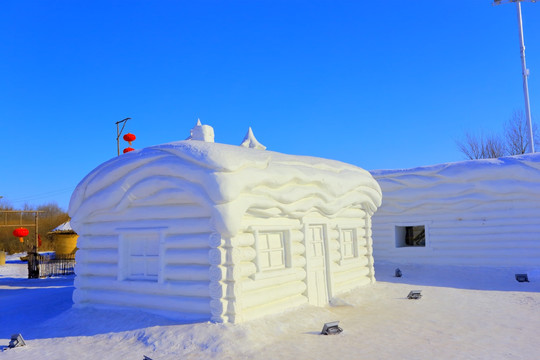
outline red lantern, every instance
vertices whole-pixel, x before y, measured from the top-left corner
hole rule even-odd
[[[123,136],[123,139],[129,143],[130,146],[132,142],[133,141],[137,138],[136,137],[134,134],[128,133]]]
[[[134,148],[128,147],[129,148],[125,148],[123,151],[124,154],[128,152],[136,150]]]
[[[20,242],[24,242],[23,238],[29,235],[29,230],[21,227],[14,230],[13,233],[14,236],[19,238]]]

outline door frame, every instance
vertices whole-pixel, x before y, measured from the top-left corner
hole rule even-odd
[[[312,303],[309,297],[310,274],[309,270],[312,265],[312,260],[308,254],[309,231],[310,227],[314,227],[318,226],[322,227],[323,235],[323,249],[324,253],[325,275],[324,277],[326,282],[327,302],[331,300],[333,296],[333,284],[331,275],[332,271],[330,258],[329,255],[329,237],[328,239],[329,231],[329,223],[321,219],[316,218],[303,221],[304,225],[304,241],[306,261],[306,296],[308,299],[308,303]]]

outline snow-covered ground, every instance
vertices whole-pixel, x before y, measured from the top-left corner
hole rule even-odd
[[[73,277],[28,280],[26,265],[10,255],[5,266],[0,266],[0,347],[7,347],[11,334],[21,333],[28,346],[0,351],[0,359],[143,359],[143,354],[155,360],[174,359],[417,359],[540,359],[538,336],[540,329],[540,281],[538,269],[507,269],[441,266],[399,266],[403,273],[401,278],[393,277],[396,264],[376,263],[377,284],[359,288],[332,301],[333,305],[322,308],[305,306],[289,312],[237,325],[208,323],[180,324],[168,319],[140,312],[87,309],[72,309]],[[323,323],[338,320],[344,332],[334,336],[319,336]],[[518,272],[530,272],[530,283],[518,283],[513,276]],[[410,290],[423,290],[421,300],[407,300],[406,296]]]

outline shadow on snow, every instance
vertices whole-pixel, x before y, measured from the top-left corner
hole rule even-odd
[[[74,276],[67,276],[44,279],[0,278],[0,302],[3,306],[0,316],[1,331],[0,338],[9,338],[12,334],[21,333],[25,340],[80,336],[88,336],[141,329],[154,326],[161,326],[197,323],[195,321],[183,322],[136,310],[98,309],[90,308],[74,308],[72,298],[74,288],[73,284]]]
[[[375,262],[375,276],[377,281],[393,283],[406,284],[413,286],[425,286],[444,287],[460,289],[476,290],[499,291],[540,292],[540,278],[531,278],[529,282],[519,283],[515,278],[515,274],[520,273],[527,273],[527,269],[466,266],[420,265],[400,264],[385,262]],[[395,277],[395,271],[398,267],[402,273],[402,277]],[[533,271],[537,272],[538,268]]]

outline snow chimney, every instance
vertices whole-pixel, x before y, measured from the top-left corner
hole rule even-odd
[[[207,125],[202,125],[202,124],[199,118],[196,125],[191,129],[191,134],[189,138],[186,140],[196,140],[208,142],[214,142],[214,130],[211,126]]]

